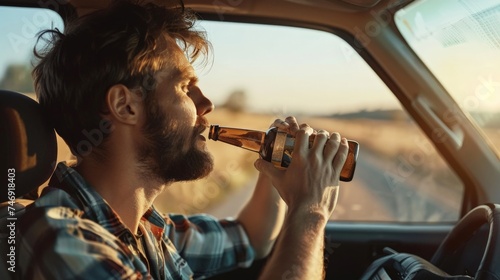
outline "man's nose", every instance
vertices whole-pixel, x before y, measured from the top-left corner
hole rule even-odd
[[[212,102],[208,99],[198,87],[194,88],[190,90],[191,93],[191,97],[196,107],[197,113],[197,115],[202,116],[207,114],[214,110],[214,106]]]

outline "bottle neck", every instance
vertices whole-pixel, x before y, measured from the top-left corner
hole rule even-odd
[[[264,141],[266,133],[261,131],[245,129],[237,128],[226,127],[222,127],[218,125],[211,125],[209,132],[209,138],[215,141],[219,141],[235,146],[255,152],[259,152]]]

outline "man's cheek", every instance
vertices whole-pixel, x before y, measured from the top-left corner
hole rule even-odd
[[[189,127],[183,127],[182,132],[181,129],[177,131],[177,138],[175,139],[179,139],[180,143],[179,142],[179,147],[181,147],[182,154],[185,154],[196,146],[197,138],[195,134],[194,136],[193,130]]]

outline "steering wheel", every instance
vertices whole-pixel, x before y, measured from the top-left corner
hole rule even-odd
[[[431,261],[429,262],[417,256],[409,254],[395,252],[389,255],[376,260],[370,265],[364,274],[361,279],[366,280],[381,279],[381,275],[387,278],[394,279],[411,279],[415,280],[426,279],[465,279],[488,280],[500,280],[500,205],[488,204],[476,207],[468,213],[457,223],[438,248]],[[459,250],[463,244],[467,243],[473,236],[475,232],[485,224],[489,226],[489,231],[485,249],[480,263],[474,278],[464,275],[451,276],[439,268],[444,266],[446,260]]]
[[[465,215],[456,225],[443,241],[430,262],[439,268],[446,258],[451,255],[462,244],[470,239],[475,231],[485,224],[489,224],[489,233],[484,253],[481,261],[475,276],[475,280],[500,279],[500,205],[494,204],[487,204],[478,206]]]

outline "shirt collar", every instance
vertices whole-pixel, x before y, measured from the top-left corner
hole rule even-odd
[[[58,164],[49,184],[50,186],[60,188],[66,191],[75,199],[79,202],[80,206],[84,212],[84,217],[88,218],[98,223],[111,233],[118,237],[127,232],[131,233],[129,229],[125,226],[117,214],[94,188],[74,169],[68,166],[64,161]],[[153,224],[151,229],[158,240],[165,230],[166,226],[165,220],[162,217],[152,206],[142,217]]]

